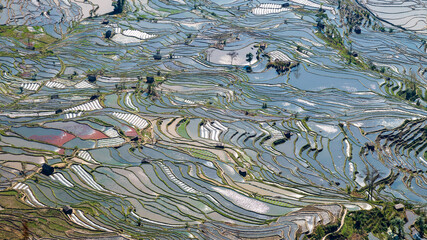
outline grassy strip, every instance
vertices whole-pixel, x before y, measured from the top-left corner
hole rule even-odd
[[[335,27],[327,26],[325,32],[316,31],[315,35],[324,41],[327,45],[328,46],[336,50],[338,50],[340,56],[344,58],[347,63],[353,63],[363,69],[368,69],[368,65],[359,59],[353,56],[350,51],[346,48],[339,32]]]
[[[287,203],[275,200],[274,200],[257,195],[256,194],[255,199],[265,202],[275,205],[281,206],[283,207],[287,207],[292,208],[290,207],[294,207],[296,206]]]
[[[184,119],[180,121],[179,125],[176,130],[177,133],[182,137],[187,139],[191,139],[191,138],[188,134],[186,128],[190,121],[188,120],[190,119]]]
[[[209,151],[205,150],[189,148],[183,148],[186,150],[194,157],[210,161],[214,161],[218,160],[217,156]]]

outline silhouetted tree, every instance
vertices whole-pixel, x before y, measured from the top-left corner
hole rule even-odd
[[[105,38],[110,39],[112,35],[112,31],[111,30],[107,30],[105,34]]]
[[[234,51],[231,52],[226,54],[230,56],[231,60],[231,65],[233,65],[233,60],[237,57],[238,53]]]
[[[368,186],[369,200],[372,200],[373,194],[373,190],[375,189],[375,185],[377,181],[381,179],[381,174],[378,170],[373,168],[372,170],[367,170],[366,175],[367,175],[365,179]]]

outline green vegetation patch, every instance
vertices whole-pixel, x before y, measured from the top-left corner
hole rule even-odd
[[[158,10],[163,12],[167,12],[171,14],[176,14],[182,12],[182,11],[174,9],[160,8]]]
[[[191,139],[191,138],[188,134],[186,128],[189,123],[189,119],[184,119],[180,121],[176,130],[178,134],[182,137],[187,139]]]
[[[406,221],[404,211],[399,211],[394,208],[394,203],[382,203],[382,209],[376,207],[371,210],[362,210],[348,213],[345,218],[343,226],[339,232],[331,234],[328,239],[363,239],[367,238],[368,234],[371,233],[381,239],[388,239],[390,236],[388,232],[391,229],[391,236],[396,236],[403,240],[403,227]],[[311,238],[315,240],[319,238]]]
[[[206,150],[190,148],[184,148],[191,156],[202,159],[210,161],[214,161],[218,160],[217,156],[211,152]]]
[[[44,48],[54,42],[58,40],[50,36],[41,31],[41,28],[34,27],[34,31],[29,31],[28,26],[14,26],[0,25],[0,37],[12,38],[22,43],[28,47],[34,47],[35,49]]]

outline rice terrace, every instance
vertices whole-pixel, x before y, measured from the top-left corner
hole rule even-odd
[[[262,240],[427,239],[427,0],[75,0],[0,0],[0,239],[163,239]]]

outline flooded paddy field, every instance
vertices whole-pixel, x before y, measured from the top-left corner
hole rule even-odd
[[[138,0],[96,1],[59,0],[23,1],[0,0],[0,200],[0,219],[7,227],[0,235],[19,239],[26,235],[36,238],[179,239],[320,239],[329,233],[337,234],[357,213],[388,209],[388,203],[403,203],[406,209],[391,215],[408,219],[404,226],[404,237],[410,239],[421,230],[415,220],[419,214],[416,210],[425,207],[427,194],[427,106],[426,79],[427,65],[426,2],[342,1],[294,0],[290,1],[200,0]],[[383,232],[372,230],[359,234],[384,239],[387,229]],[[336,226],[333,230],[320,233],[321,226]],[[387,221],[392,236],[400,234]],[[9,204],[3,203],[3,199],[15,199]],[[56,217],[59,224],[48,226]],[[27,210],[34,215],[24,217]],[[9,213],[19,207],[19,213]]]

